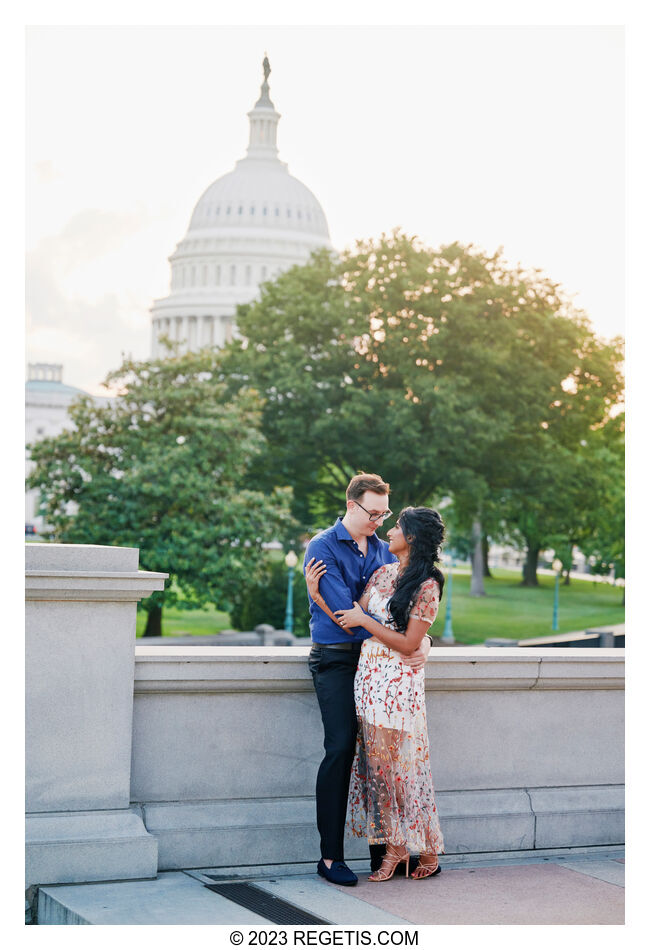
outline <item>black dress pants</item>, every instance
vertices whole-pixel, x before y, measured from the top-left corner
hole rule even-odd
[[[354,699],[354,680],[359,658],[360,644],[351,644],[352,650],[340,650],[313,643],[308,662],[318,700],[324,729],[324,744],[325,754],[318,771],[316,787],[317,822],[321,843],[321,856],[340,862],[345,858],[343,844],[351,769],[355,751],[357,731],[357,723]]]

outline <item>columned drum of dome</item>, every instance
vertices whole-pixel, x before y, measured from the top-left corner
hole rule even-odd
[[[236,333],[235,312],[237,304],[248,302],[257,295],[260,284],[292,266],[306,262],[314,249],[331,246],[327,221],[318,200],[305,185],[289,173],[287,164],[278,159],[277,128],[280,117],[270,97],[268,79],[270,67],[265,57],[264,77],[258,101],[248,115],[250,125],[249,142],[246,156],[235,163],[235,168],[212,183],[200,198],[193,211],[187,233],[170,256],[171,272],[170,292],[167,297],[154,301],[152,309],[152,358],[163,357],[166,351],[158,339],[163,335],[177,342],[183,350],[195,350],[205,346],[222,346]]]

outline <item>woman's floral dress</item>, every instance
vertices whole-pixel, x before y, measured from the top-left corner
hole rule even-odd
[[[352,769],[348,806],[348,826],[353,835],[367,838],[370,844],[392,843],[406,846],[415,853],[444,853],[444,844],[435,803],[430,764],[425,704],[424,670],[415,672],[401,661],[400,654],[373,638],[363,641],[354,684],[356,712],[359,725],[356,753]],[[382,625],[395,629],[386,609],[396,587],[399,563],[383,566],[373,573],[359,603]],[[440,594],[437,582],[431,579],[421,585],[409,616],[433,622],[437,612]]]

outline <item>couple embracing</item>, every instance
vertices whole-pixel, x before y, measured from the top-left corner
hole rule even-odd
[[[317,819],[322,855],[316,870],[331,883],[355,885],[358,877],[344,864],[343,844],[347,813],[351,833],[369,839],[372,882],[388,881],[401,866],[417,880],[439,873],[438,854],[444,852],[431,775],[425,705],[424,666],[433,641],[427,632],[436,615],[445,579],[436,565],[445,530],[438,512],[426,507],[406,507],[388,532],[389,543],[378,538],[375,532],[392,514],[388,507],[390,486],[376,474],[361,473],[352,479],[346,491],[346,514],[311,540],[306,551],[304,571],[310,598],[310,632],[313,643],[308,660],[323,721],[325,755],[318,771],[316,790]]]

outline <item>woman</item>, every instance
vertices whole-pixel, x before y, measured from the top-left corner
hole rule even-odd
[[[305,575],[311,598],[345,629],[363,626],[372,636],[363,642],[355,680],[355,705],[360,728],[352,771],[349,796],[349,825],[354,836],[366,836],[370,844],[386,844],[386,854],[379,870],[368,878],[374,882],[388,881],[402,861],[407,875],[410,849],[421,856],[412,878],[423,879],[439,872],[437,855],[444,852],[431,775],[425,705],[424,670],[414,672],[401,661],[400,653],[407,655],[415,650],[435,618],[445,579],[436,564],[445,529],[439,514],[432,509],[407,507],[401,512],[396,526],[388,531],[389,549],[399,560],[375,570],[354,609],[332,612],[318,592],[319,579],[327,570],[322,562],[308,563]]]

